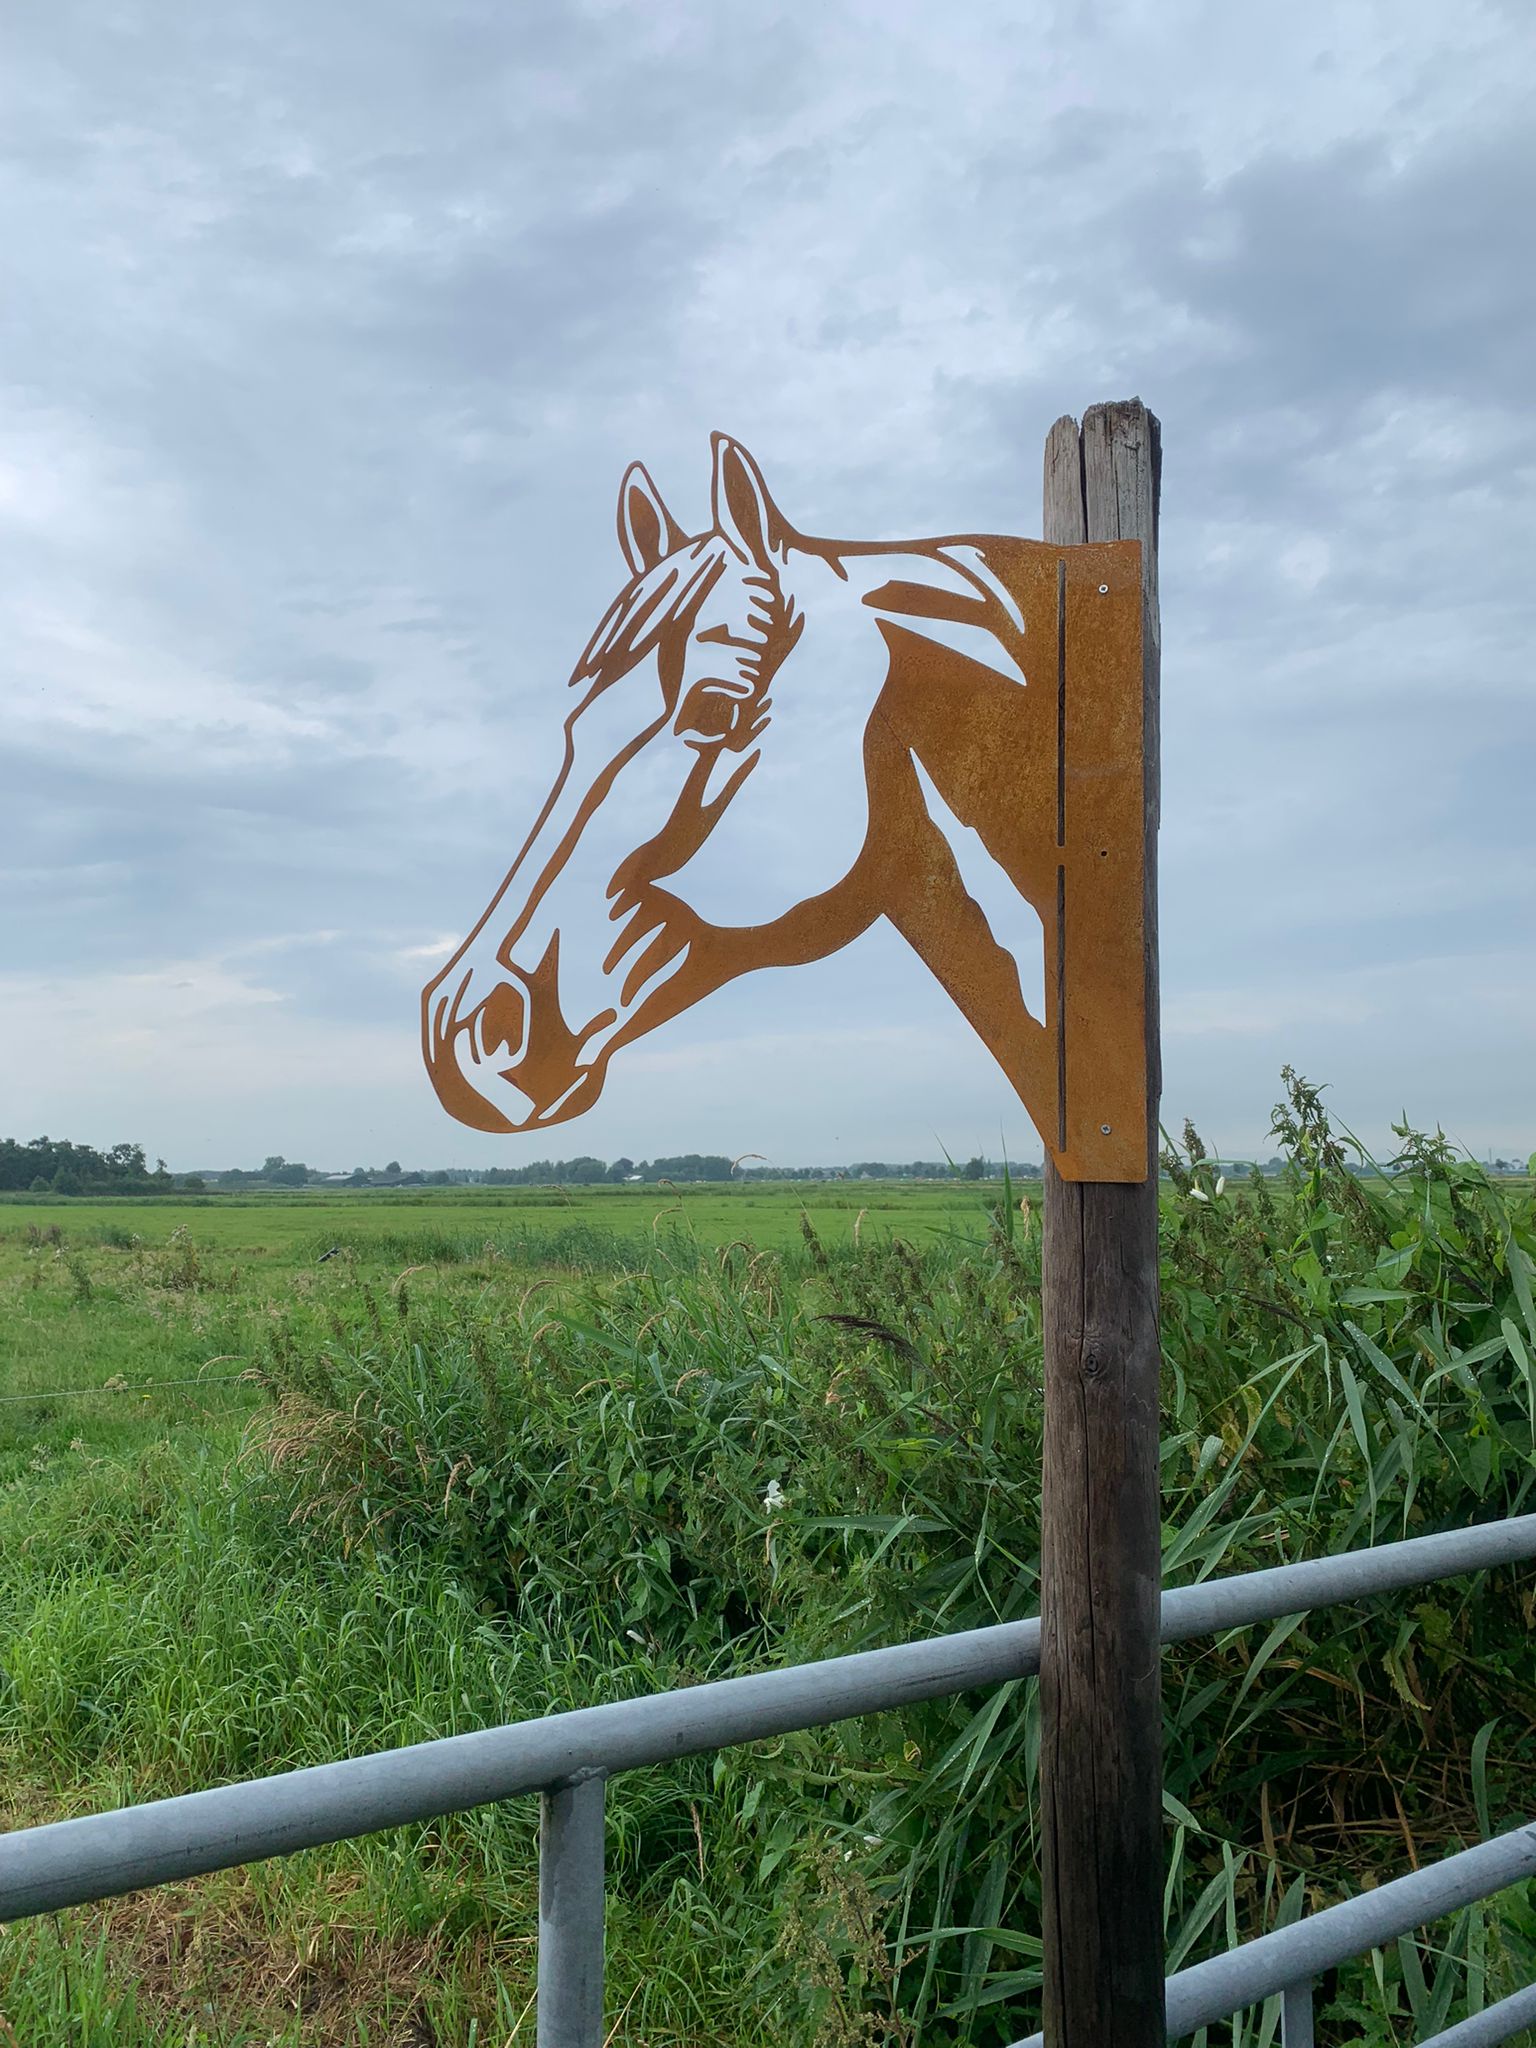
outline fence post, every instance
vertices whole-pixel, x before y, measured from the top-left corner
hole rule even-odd
[[[542,1793],[540,1803],[536,2048],[601,2048],[603,2037],[604,1962],[604,1776],[597,1771]]]
[[[1091,407],[1081,425],[1066,417],[1052,428],[1045,447],[1044,538],[1051,543],[1139,539],[1143,564],[1146,932],[1147,1178],[1136,1184],[1066,1182],[1046,1161],[1043,1228],[1045,1412],[1042,1499],[1041,1663],[1045,2039],[1050,2048],[1161,2048],[1164,2043],[1161,1768],[1157,1103],[1160,1090],[1156,897],[1159,657],[1156,548],[1160,465],[1159,422],[1137,401]]]
[[[1314,2014],[1313,1981],[1309,1978],[1285,1988],[1282,1994],[1281,2048],[1314,2048]]]

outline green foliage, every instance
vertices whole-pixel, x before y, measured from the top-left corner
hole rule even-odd
[[[115,1145],[104,1153],[88,1145],[41,1137],[24,1143],[12,1138],[0,1139],[0,1193],[24,1190],[73,1196],[170,1192],[173,1184],[162,1160],[151,1173],[142,1146],[126,1143]]]
[[[93,1464],[52,1434],[41,1466],[18,1458],[0,1502],[0,1630],[12,1645],[0,1694],[0,1757],[93,1803],[167,1789],[1034,1612],[1038,1582],[1040,1228],[1032,1201],[1009,1177],[999,1192],[956,1189],[970,1222],[914,1237],[817,1207],[775,1248],[700,1245],[686,1211],[635,1237],[548,1212],[488,1236],[453,1225],[338,1230],[304,1245],[297,1278],[258,1303],[205,1251],[114,1242],[20,1246],[41,1284],[19,1295],[61,1330],[131,1310],[236,1356],[254,1377],[230,1392],[261,1403],[235,1460],[190,1432]],[[1288,1075],[1279,1176],[1225,1181],[1192,1131],[1168,1155],[1163,1223],[1165,1563],[1172,1583],[1527,1510],[1536,1491],[1532,1199],[1407,1130],[1398,1160],[1373,1171],[1305,1083]],[[1039,1956],[1036,1688],[1024,1683],[620,1778],[610,1789],[617,2041],[1002,2044],[1034,2025]],[[1165,1661],[1170,1962],[1189,1961],[1517,1819],[1536,1758],[1532,1575],[1510,1570],[1176,1648]],[[526,1984],[526,1953],[475,1946],[523,1940],[532,1908],[529,1802],[295,1864],[367,1888],[359,1925],[438,1940],[421,1995],[439,2041],[511,2037]],[[1324,1996],[1341,2039],[1418,2038],[1536,1969],[1532,1903],[1518,1891],[1341,1972]],[[36,1944],[0,1997],[46,1999],[50,1965]],[[337,1907],[293,1878],[283,1913],[331,1925]],[[79,1916],[79,1972],[101,1922]],[[1243,2036],[1274,2039],[1272,2013]]]
[[[286,1509],[342,1554],[450,1558],[480,1607],[500,1617],[536,1612],[584,1659],[647,1687],[1033,1611],[1038,1522],[1038,1235],[1007,1201],[986,1240],[919,1255],[900,1240],[829,1252],[807,1219],[802,1286],[774,1259],[733,1252],[715,1268],[665,1260],[552,1297],[488,1299],[447,1317],[407,1303],[394,1323],[362,1320],[327,1357],[324,1395],[299,1370],[272,1374]],[[1192,1131],[1170,1159],[1165,1250],[1167,1570],[1178,1580],[1520,1510],[1532,1495],[1531,1224],[1480,1171],[1407,1134],[1401,1172],[1363,1180],[1312,1091],[1294,1078],[1276,1126],[1291,1165],[1281,1184],[1227,1188]],[[1169,1794],[1177,1826],[1169,1898],[1176,1947],[1194,1953],[1356,1867],[1470,1833],[1472,1736],[1530,1690],[1525,1617],[1509,1584],[1430,1590],[1406,1609],[1329,1613],[1169,1658]],[[888,1919],[901,2024],[983,2040],[1010,2038],[1037,1974],[1028,1929],[1038,1926],[1034,1689],[1020,1687],[789,1741],[774,1779],[818,1788],[820,1833],[847,1846]],[[1430,1787],[1420,1759],[1449,1741],[1458,1787]],[[755,1806],[763,1863],[776,1854],[785,1810]],[[816,1857],[797,1819],[797,1853]]]

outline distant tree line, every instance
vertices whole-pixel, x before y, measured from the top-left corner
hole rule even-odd
[[[655,1183],[666,1179],[675,1183],[730,1180],[733,1162],[725,1155],[688,1154],[637,1162],[622,1156],[610,1162],[584,1155],[568,1161],[536,1161],[520,1167],[484,1169],[479,1177],[483,1185],[588,1185],[633,1182]]]
[[[609,1161],[589,1155],[503,1167],[405,1170],[398,1160],[341,1174],[271,1153],[259,1167],[216,1169],[172,1176],[162,1159],[151,1172],[142,1146],[122,1143],[105,1150],[44,1137],[24,1143],[13,1139],[0,1140],[0,1191],[79,1195],[131,1194],[304,1187],[388,1188],[467,1185],[491,1187],[722,1182],[731,1179],[813,1181],[860,1179],[978,1179],[999,1177],[1003,1165],[977,1156],[958,1166],[949,1161],[860,1162],[848,1167],[810,1166],[783,1167],[759,1162],[734,1164],[727,1155],[683,1154],[638,1161],[623,1156]],[[1014,1166],[1015,1177],[1039,1177],[1039,1165]]]
[[[315,1184],[358,1188],[467,1185],[506,1186],[593,1185],[604,1183],[717,1181],[731,1178],[732,1163],[727,1156],[689,1154],[638,1162],[623,1156],[610,1162],[585,1154],[569,1160],[538,1160],[514,1167],[404,1170],[397,1159],[378,1167],[356,1166],[348,1175],[337,1174],[270,1154],[259,1168],[233,1168],[205,1176],[223,1188],[260,1187],[299,1187]]]
[[[899,1162],[868,1160],[846,1166],[779,1166],[755,1160],[734,1163],[725,1155],[683,1154],[638,1161],[622,1156],[609,1162],[586,1154],[567,1160],[537,1160],[518,1166],[405,1171],[398,1160],[338,1174],[272,1153],[260,1166],[171,1175],[162,1159],[150,1170],[143,1147],[125,1142],[101,1151],[87,1145],[42,1137],[30,1141],[0,1140],[0,1192],[93,1196],[204,1192],[210,1185],[224,1190],[313,1187],[348,1188],[567,1186],[667,1182],[678,1184],[734,1180],[817,1182],[851,1180],[995,1180],[1002,1176],[1005,1163],[976,1155],[959,1164],[948,1160]],[[1536,1172],[1536,1160],[1525,1165],[1500,1158],[1486,1162],[1492,1172]],[[1043,1168],[1037,1163],[1007,1163],[1015,1180],[1039,1179]],[[1211,1160],[1212,1166],[1239,1175],[1253,1170],[1255,1162]],[[1256,1167],[1265,1176],[1279,1175],[1285,1163],[1276,1156]],[[1364,1173],[1375,1170],[1361,1165],[1349,1170]]]
[[[24,1191],[68,1195],[150,1194],[170,1191],[177,1185],[162,1159],[151,1172],[143,1147],[122,1142],[102,1152],[91,1146],[43,1136],[24,1143],[12,1138],[0,1140],[0,1192]]]

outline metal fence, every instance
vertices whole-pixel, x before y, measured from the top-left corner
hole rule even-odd
[[[1277,1994],[1283,1999],[1282,2036],[1284,2048],[1313,2048],[1312,1984],[1321,1973],[1536,1873],[1536,1826],[1527,1825],[1294,1923],[1174,1975],[1166,1984],[1167,2033],[1173,2041]],[[1439,2045],[1497,2044],[1536,2021],[1536,1984],[1431,2039]],[[1013,2048],[1042,2048],[1043,2036],[1035,2033]]]
[[[559,1714],[0,1835],[0,1923],[537,1792],[541,1797],[537,2048],[597,2048],[603,2040],[604,1782],[611,1774],[1035,1674],[1040,1665],[1040,1623],[1029,1620]],[[1169,2038],[1177,2038],[1277,1994],[1283,1998],[1283,2048],[1311,2048],[1311,1983],[1325,1969],[1536,1873],[1536,1826],[1524,1827],[1176,1974],[1167,1985]],[[1163,1594],[1161,1634],[1164,1644],[1423,1584],[1496,1565],[1536,1558],[1536,1514],[1178,1588]],[[1490,2048],[1536,2020],[1536,1985],[1436,2037],[1441,2048]]]

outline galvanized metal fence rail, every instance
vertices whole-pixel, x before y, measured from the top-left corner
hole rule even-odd
[[[0,1835],[0,1923],[538,1792],[541,1798],[537,2048],[597,2048],[603,2040],[603,1782],[615,1773],[1035,1674],[1040,1664],[1040,1623],[1028,1620],[535,1719]],[[1285,2048],[1311,2048],[1311,1981],[1335,1964],[1536,1873],[1536,1826],[1527,1826],[1179,1973],[1167,1985],[1170,2039],[1282,1993]],[[1177,1588],[1162,1595],[1161,1641],[1165,1644],[1536,1557],[1536,1514]],[[1536,2019],[1536,1986],[1436,2037],[1441,2048],[1489,2048]]]
[[[1167,2034],[1174,2041],[1277,1994],[1283,1996],[1283,2048],[1313,2048],[1312,1985],[1319,1974],[1536,1873],[1536,1826],[1527,1825],[1279,1929],[1173,1976],[1166,1984]],[[1536,2019],[1536,1984],[1433,2038],[1435,2044],[1499,2043]],[[1033,2034],[1013,2048],[1043,2048],[1043,2035]]]

